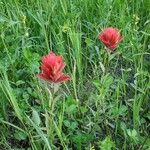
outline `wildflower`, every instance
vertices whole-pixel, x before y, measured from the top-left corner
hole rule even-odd
[[[110,27],[105,29],[100,33],[99,38],[99,40],[103,41],[102,42],[110,51],[111,52],[118,47],[119,42],[123,39],[123,36],[121,36],[118,29],[116,28]]]
[[[63,62],[63,57],[61,56],[57,56],[55,53],[51,52],[47,55],[45,57],[44,55],[42,59],[41,70],[42,72],[37,75],[38,77],[50,82],[55,83],[60,83],[71,79],[70,76],[66,75],[63,73],[62,72],[65,67],[64,60]]]

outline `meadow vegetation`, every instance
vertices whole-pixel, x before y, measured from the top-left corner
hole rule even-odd
[[[99,150],[150,150],[150,0],[0,0],[0,149],[3,150]],[[39,79],[37,75],[40,71],[41,59],[43,55],[47,55],[52,50],[57,54],[63,56],[66,65],[65,69],[65,73],[71,77],[71,80],[64,83],[55,91],[51,88],[49,83]],[[104,46],[98,38],[100,32],[107,27],[115,27],[119,29],[123,39],[114,53],[108,54]]]

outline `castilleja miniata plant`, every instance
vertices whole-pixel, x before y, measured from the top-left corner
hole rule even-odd
[[[47,55],[43,56],[42,60],[41,69],[41,74],[40,72],[37,76],[42,79],[49,82],[51,87],[53,88],[54,93],[57,91],[60,84],[61,83],[67,81],[71,79],[69,75],[64,74],[62,71],[64,70],[65,66],[65,64],[62,56],[58,56],[53,52],[52,51]]]
[[[99,35],[99,39],[106,47],[108,52],[112,53],[118,46],[119,42],[123,39],[123,36],[121,36],[119,30],[117,28],[109,27],[107,28],[105,28]]]
[[[113,53],[118,46],[119,42],[123,39],[123,35],[122,37],[118,29],[117,28],[109,27],[107,28],[105,28],[99,35],[99,39],[105,46],[105,48],[108,53],[106,54],[104,54],[104,59],[105,57],[103,64],[104,62],[105,69],[105,73],[107,73],[109,69],[109,65],[111,58],[112,60],[111,53]]]
[[[71,79],[70,76],[66,75],[62,72],[65,66],[65,64],[63,60],[63,57],[61,56],[57,56],[55,53],[51,52],[47,55],[45,57],[44,55],[42,59],[41,70],[42,72],[37,75],[38,77],[51,83],[61,83],[63,82]]]
[[[40,72],[37,76],[42,79],[44,80],[50,85],[51,89],[46,86],[45,87],[49,94],[49,102],[48,100],[49,109],[46,110],[45,117],[46,121],[48,124],[48,133],[50,137],[52,130],[53,129],[49,129],[49,126],[51,126],[53,118],[53,116],[55,105],[60,95],[60,93],[57,97],[55,94],[58,90],[59,87],[61,83],[67,81],[71,79],[69,75],[64,74],[63,71],[65,67],[65,64],[62,56],[59,56],[55,54],[55,53],[51,51],[49,54],[42,57],[41,70],[41,74]],[[47,113],[48,112],[50,113]]]

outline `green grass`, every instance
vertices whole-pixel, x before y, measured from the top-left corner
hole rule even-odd
[[[55,150],[59,149],[70,150],[108,150],[112,149],[135,150],[146,150],[150,149],[150,52],[150,2],[147,0],[0,0],[0,136],[0,150],[11,149],[16,150],[20,149],[35,150]],[[40,72],[39,68],[41,57],[46,54],[51,50],[65,58],[66,66],[65,72],[71,76],[72,80],[63,84],[55,94],[49,90],[49,86],[37,78],[36,74]],[[109,26],[116,27],[121,30],[121,33],[124,37],[123,41],[119,44],[119,48],[112,55],[108,56],[102,44],[98,39],[98,35],[104,28]]]

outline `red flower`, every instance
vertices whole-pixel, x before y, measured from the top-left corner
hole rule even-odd
[[[113,50],[117,48],[119,43],[123,38],[120,34],[118,29],[116,28],[114,28],[110,27],[105,29],[100,33],[99,38],[103,43],[105,46],[111,50]]]
[[[41,67],[42,72],[36,76],[39,76],[37,77],[41,78],[50,82],[56,83],[60,83],[71,79],[70,76],[63,74],[62,72],[65,66],[63,59],[63,57],[62,56],[58,56],[54,54],[56,53],[50,52],[48,55],[44,56],[43,55]]]

